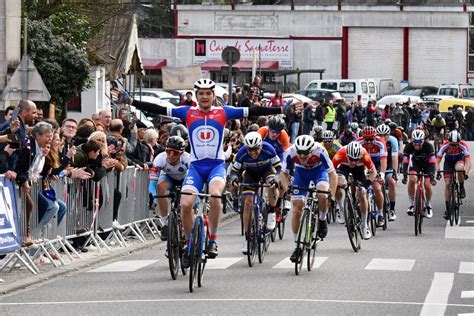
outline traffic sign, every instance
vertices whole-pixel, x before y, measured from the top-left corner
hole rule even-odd
[[[222,60],[227,64],[230,66],[231,66],[237,63],[240,59],[240,53],[238,49],[232,46],[227,46],[222,52]]]

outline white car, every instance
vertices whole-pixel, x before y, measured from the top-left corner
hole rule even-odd
[[[283,98],[283,102],[286,103],[290,100],[291,100],[294,102],[296,100],[304,103],[306,102],[311,103],[315,102],[313,100],[303,95],[297,94],[285,94],[281,97]]]
[[[377,101],[377,106],[381,108],[383,108],[387,105],[393,104],[400,103],[402,104],[407,102],[410,101],[410,104],[414,104],[420,101],[421,99],[420,97],[407,95],[389,95],[384,97]]]
[[[137,90],[133,93],[132,94],[134,98],[139,99],[139,96],[146,97],[153,97],[161,99],[169,102],[176,106],[180,105],[180,98],[166,91],[159,89],[142,89],[142,91]]]

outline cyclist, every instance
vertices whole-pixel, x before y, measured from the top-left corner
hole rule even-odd
[[[431,123],[433,127],[433,132],[435,140],[437,138],[435,137],[440,137],[441,140],[444,140],[444,136],[446,127],[446,122],[443,118],[441,114],[437,114],[434,118]]]
[[[164,195],[177,186],[181,186],[189,167],[190,159],[190,154],[184,151],[186,148],[186,142],[182,137],[176,136],[170,136],[166,143],[166,150],[156,156],[153,162],[153,166],[150,171],[150,178],[149,193],[156,195]],[[167,240],[168,232],[168,199],[164,198],[157,199],[161,218],[163,224],[161,232],[161,240]]]
[[[189,134],[187,128],[183,125],[181,124],[177,124],[170,129],[169,136],[178,136],[185,140],[186,146],[186,152],[190,153],[189,140]]]
[[[371,231],[367,223],[368,209],[368,203],[365,189],[375,180],[377,173],[375,166],[367,150],[358,142],[354,141],[340,149],[333,158],[333,163],[338,175],[338,186],[344,186],[346,183],[348,175],[351,173],[356,181],[360,182],[365,187],[360,190],[358,195],[362,222],[362,234],[364,239],[371,239]],[[338,187],[336,194],[336,200],[340,209],[344,209],[343,200],[343,190]],[[368,178],[366,175],[366,168],[368,171]]]
[[[273,116],[269,119],[268,126],[264,126],[258,129],[258,133],[262,136],[263,141],[268,143],[273,146],[277,154],[281,161],[283,161],[283,154],[291,145],[288,134],[285,130],[285,123],[284,119],[280,116]],[[284,204],[283,209],[288,211],[291,207],[291,204],[289,200],[284,199]],[[283,198],[285,190],[279,190],[279,199]],[[280,203],[277,204],[280,205]]]
[[[466,194],[465,195],[464,181],[469,173],[471,168],[471,162],[470,155],[467,144],[462,140],[460,134],[456,129],[448,134],[448,138],[441,146],[439,151],[436,156],[436,160],[437,170],[440,170],[439,165],[444,155],[444,164],[443,169],[449,173],[444,173],[445,185],[444,193],[445,197],[446,210],[444,218],[448,220],[449,198],[449,187],[451,180],[451,175],[449,172],[460,171],[464,171],[464,174],[459,172],[458,177],[460,189],[460,198],[465,198]],[[436,179],[441,180],[441,174],[439,172]]]
[[[339,142],[342,146],[346,146],[347,145],[351,142],[355,140],[356,138],[353,133],[350,129],[346,129],[343,133],[339,138]]]
[[[275,228],[276,222],[275,210],[278,194],[276,175],[281,169],[281,162],[273,146],[262,140],[261,135],[257,132],[249,132],[244,139],[244,146],[241,147],[234,160],[230,176],[230,181],[237,188],[243,173],[243,182],[249,184],[257,184],[262,181],[273,185],[267,193],[267,200],[269,205],[266,229],[270,231]],[[242,194],[244,198],[243,226],[245,235],[249,224],[253,200],[253,195],[256,193],[257,187],[245,187]],[[243,254],[247,254],[247,245],[245,241],[242,250]]]
[[[402,183],[407,184],[407,171],[418,173],[423,173],[431,175],[425,179],[424,187],[426,194],[427,208],[426,217],[431,218],[433,214],[431,205],[432,189],[432,185],[436,185],[435,174],[436,168],[434,148],[432,144],[424,141],[425,139],[425,133],[421,130],[414,130],[411,135],[412,141],[407,144],[404,149],[403,160],[403,178]],[[410,205],[407,211],[408,216],[413,216],[414,201],[415,189],[417,178],[415,175],[410,175],[407,188]]]
[[[208,192],[215,196],[221,196],[225,186],[226,169],[224,160],[223,143],[225,123],[229,120],[252,116],[281,114],[282,108],[268,108],[264,107],[238,108],[227,106],[217,107],[213,106],[215,99],[215,83],[208,79],[199,79],[194,86],[198,102],[197,106],[166,107],[151,103],[134,100],[126,93],[119,91],[119,102],[131,104],[142,111],[179,118],[182,122],[186,124],[190,135],[191,154],[190,167],[184,180],[183,193],[195,193],[202,192],[205,183],[208,183]],[[209,215],[208,219],[210,232],[207,255],[211,260],[217,256],[217,233],[222,203],[220,198],[211,198]],[[186,246],[190,243],[193,221],[193,206],[197,197],[193,195],[182,194],[181,199],[181,208],[184,230],[187,237]],[[185,248],[182,265],[186,269],[189,265],[189,256]]]
[[[354,122],[350,124],[350,128],[354,136],[357,137],[358,133],[362,131],[359,127],[359,124],[356,122]]]
[[[381,185],[383,185],[385,180],[385,174],[387,167],[387,150],[385,142],[382,138],[378,137],[375,128],[372,126],[366,126],[363,130],[363,137],[356,139],[368,152],[378,172],[378,176],[377,181],[373,181],[372,186],[374,193],[377,211],[377,226],[380,227],[385,224],[385,220],[383,214],[383,194],[381,190]]]
[[[282,170],[284,186],[287,187],[289,180],[288,175],[294,164],[294,176],[293,185],[301,187],[309,187],[312,180],[317,190],[331,191],[334,195],[337,183],[337,177],[331,161],[325,148],[318,143],[309,135],[300,135],[295,139],[295,144],[290,147],[285,154]],[[298,229],[300,224],[301,212],[304,205],[304,200],[308,191],[293,189],[291,198],[293,206],[292,229],[296,242]],[[327,225],[326,218],[329,204],[327,195],[323,194],[317,194],[320,211],[317,231],[319,239],[325,238],[327,234]],[[295,248],[290,259],[293,263],[299,257],[301,249]]]
[[[449,111],[446,115],[445,121],[446,123],[446,128],[445,133],[447,133],[451,131],[459,128],[459,124],[457,120],[451,111]]]
[[[389,221],[394,221],[396,218],[395,205],[396,201],[396,183],[398,168],[398,140],[394,136],[390,135],[390,127],[384,124],[380,124],[376,129],[377,134],[384,140],[387,146],[387,167],[385,175],[385,180],[388,185],[388,195],[390,202]]]
[[[314,140],[319,143],[322,142],[323,127],[319,125],[318,125],[314,127]]]
[[[325,132],[324,130],[322,137],[323,141],[321,143],[327,151],[330,158],[331,159],[342,146],[339,142],[340,141],[334,140],[335,135],[333,131],[331,130],[326,130]]]

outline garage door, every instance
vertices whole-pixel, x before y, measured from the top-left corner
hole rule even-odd
[[[354,28],[350,27],[348,36],[349,46],[348,51],[349,55],[348,66],[348,72],[349,78],[392,78],[397,84],[402,79],[403,69],[403,28]]]
[[[409,81],[411,85],[431,85],[438,86],[444,83],[462,83],[466,81],[466,66],[467,45],[466,34],[467,30],[463,29],[410,29],[409,34]]]

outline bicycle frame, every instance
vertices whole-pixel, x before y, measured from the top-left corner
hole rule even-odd
[[[432,176],[429,174],[409,172],[408,175],[413,175],[417,176],[417,179],[415,193],[415,208],[414,212],[415,230],[415,236],[421,234],[422,228],[421,230],[424,215],[426,207],[425,195],[424,184],[426,178]]]

